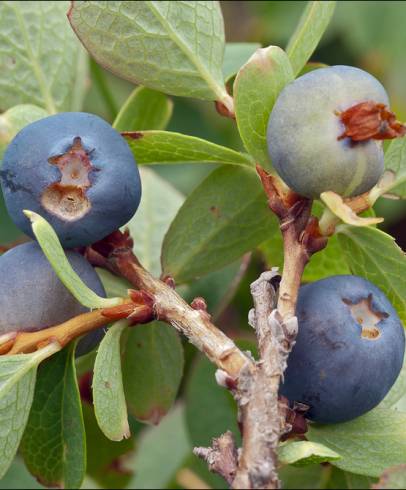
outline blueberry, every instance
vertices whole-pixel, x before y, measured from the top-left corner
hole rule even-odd
[[[275,104],[268,123],[267,138],[269,153],[274,167],[286,184],[296,192],[306,197],[317,198],[322,192],[330,190],[345,196],[355,196],[368,191],[376,184],[384,170],[384,159],[382,143],[374,139],[356,142],[347,137],[340,139],[345,128],[339,116],[346,110],[360,103],[370,101],[387,106],[389,102],[385,89],[375,78],[366,72],[357,68],[346,66],[334,66],[315,70],[298,78],[283,89]]]
[[[23,213],[24,208],[35,211],[49,221],[54,228],[65,248],[71,248],[90,244],[103,238],[128,222],[137,210],[141,196],[141,185],[138,169],[132,153],[125,140],[107,123],[93,114],[71,112],[54,115],[29,124],[16,135],[5,152],[0,177],[6,204],[10,215],[18,227],[27,234],[33,236],[30,223]]]
[[[396,380],[402,367],[405,348],[405,336],[402,324],[395,310],[381,290],[368,281],[360,277],[348,275],[339,275],[330,277],[301,287],[297,307],[297,315],[299,323],[299,332],[296,343],[289,358],[284,382],[281,388],[281,394],[287,397],[291,402],[296,401],[309,405],[308,417],[312,420],[327,423],[341,422],[360,416],[375,407],[386,395]]]
[[[13,331],[29,331],[40,330],[66,321],[88,310],[77,301],[65,287],[56,275],[48,261],[37,243],[31,242],[15,247],[0,257],[0,276],[2,282],[0,300],[0,335]],[[84,257],[75,252],[66,252],[69,261],[75,271],[85,283],[89,287],[99,295],[105,297],[105,292],[97,273]],[[84,337],[79,343],[77,349],[78,355],[85,354],[98,344],[104,334],[101,328]]]

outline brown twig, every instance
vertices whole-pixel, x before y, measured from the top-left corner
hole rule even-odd
[[[137,288],[148,292],[153,299],[154,314],[155,318],[169,323],[185,336],[219,368],[226,372],[232,379],[237,379],[242,369],[246,367],[251,368],[253,364],[252,360],[236,347],[234,342],[212,323],[208,314],[204,309],[195,309],[188,305],[168,283],[152,277],[150,273],[143,268],[133,253],[132,249],[133,243],[128,232],[122,233],[117,231],[104,240],[93,245],[87,252],[88,259],[107,268],[114,273],[124,277]]]
[[[257,170],[268,198],[269,207],[279,218],[284,247],[284,260],[283,273],[279,292],[278,309],[283,318],[287,319],[295,315],[295,308],[300,284],[304,269],[312,254],[324,248],[327,243],[327,237],[321,235],[318,225],[318,220],[310,215],[311,211],[312,201],[297,194],[285,187],[280,180],[269,174],[258,165]]]
[[[275,279],[276,271],[264,272],[251,286],[254,308],[250,314],[250,321],[257,333],[260,357],[254,373],[244,377],[244,372],[240,377],[237,396],[240,412],[240,420],[243,430],[243,445],[233,488],[272,488],[279,488],[279,481],[277,473],[277,447],[281,438],[286,432],[287,404],[280,403],[278,394],[280,381],[287,364],[287,358],[294,344],[298,329],[295,311],[299,289],[304,268],[312,253],[322,249],[328,240],[320,235],[317,220],[310,216],[311,201],[296,194],[285,188],[279,180],[265,172],[261,167],[256,167],[268,198],[269,206],[279,219],[284,242],[284,263],[282,279],[280,283],[278,298]]]
[[[284,268],[281,282],[276,270],[264,272],[251,286],[254,307],[249,316],[250,324],[255,328],[258,340],[260,359],[251,370],[242,369],[237,380],[230,380],[225,373],[217,372],[217,380],[232,391],[239,408],[239,420],[242,431],[243,444],[236,465],[235,477],[231,484],[233,488],[258,489],[280,488],[277,470],[277,447],[280,441],[292,427],[292,411],[278,395],[280,381],[287,364],[287,358],[294,344],[298,329],[295,310],[299,289],[304,268],[312,253],[322,249],[327,244],[327,238],[320,235],[317,218],[310,217],[311,201],[288,190],[280,180],[268,174],[258,165],[257,170],[268,198],[269,207],[278,216],[284,241]],[[225,456],[219,451],[215,440],[212,448],[200,449],[195,453],[207,461],[210,469],[224,476],[227,465]],[[294,429],[302,433],[304,424]]]
[[[123,300],[123,304],[110,308],[99,309],[79,315],[61,324],[37,331],[29,332],[20,332],[13,334],[11,339],[0,344],[0,355],[11,355],[23,353],[30,353],[35,351],[54,340],[55,340],[63,347],[73,340],[81,336],[105,325],[109,323],[113,320],[124,318],[128,318],[132,323],[144,323],[152,320],[152,308],[147,304],[143,304],[135,303],[133,299],[129,298]]]
[[[254,307],[250,315],[250,322],[256,330],[259,345],[260,359],[254,376],[247,375],[245,379],[240,379],[240,390],[237,399],[239,405],[243,444],[236,477],[233,483],[233,488],[279,488],[279,482],[276,469],[277,465],[276,448],[279,442],[280,434],[284,432],[285,418],[278,408],[278,396],[279,380],[283,372],[287,350],[283,346],[286,335],[276,309],[276,292],[272,284],[272,280],[276,273],[268,271],[262,274],[260,278],[251,285]],[[298,325],[291,321],[293,339]]]

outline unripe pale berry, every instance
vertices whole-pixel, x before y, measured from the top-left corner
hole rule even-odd
[[[360,69],[347,66],[335,66],[326,68],[317,69],[298,78],[283,89],[274,106],[268,123],[267,136],[268,147],[273,166],[287,185],[296,192],[304,196],[316,198],[324,191],[333,191],[344,196],[355,196],[370,190],[378,181],[384,170],[384,157],[381,139],[403,136],[405,129],[388,109],[389,100],[384,87],[371,75]]]

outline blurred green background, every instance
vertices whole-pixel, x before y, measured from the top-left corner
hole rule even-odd
[[[387,89],[394,111],[400,120],[406,120],[406,29],[406,1],[343,1],[338,3],[334,17],[312,60],[329,64],[345,64],[360,67],[375,75]],[[190,455],[190,442],[187,442],[178,407],[158,428],[150,429],[136,445],[144,448],[146,456],[138,464],[141,469],[136,478],[131,481],[131,488],[152,488],[156,485],[172,488],[203,488],[197,478],[214,488],[222,488],[222,481],[209,474],[203,465]],[[225,22],[227,42],[257,42],[265,46],[273,44],[285,47],[306,4],[300,1],[221,1]],[[242,269],[245,274],[241,282],[231,282],[241,264],[234,264],[194,285],[189,297],[201,295],[206,297],[211,311],[217,310],[217,321],[233,337],[251,339],[252,335],[247,324],[247,313],[252,303],[248,293],[250,283],[255,279],[263,266],[260,255],[255,255],[250,264],[244,263]],[[186,352],[186,375],[179,397],[193,399],[195,403],[189,417],[196,418],[210,416],[207,427],[203,425],[192,434],[193,441],[204,443],[210,432],[217,434],[227,416],[223,409],[232,403],[227,394],[214,385],[205,385],[205,380],[213,380],[214,369],[204,359],[196,363],[196,350],[185,344]],[[174,97],[174,113],[167,130],[198,136],[223,145],[238,149],[242,147],[234,122],[218,115],[212,103]],[[133,85],[115,77],[91,61],[84,111],[95,113],[112,122],[120,107],[133,89]],[[291,469],[283,474],[285,488],[344,488],[349,477],[328,466],[302,469]],[[213,168],[207,165],[178,165],[153,168],[187,196]],[[381,199],[376,207],[377,214],[386,218],[382,228],[394,236],[401,247],[406,250],[406,202]],[[14,466],[5,481],[0,482],[0,488],[33,488],[37,486],[20,466]],[[18,238],[19,234],[8,218],[0,198],[0,246]],[[223,296],[232,297],[231,291],[236,293],[225,311],[221,311],[227,301],[218,302]],[[202,388],[198,395],[192,391],[197,385]],[[134,422],[133,432],[138,433],[139,425]],[[92,488],[94,480],[85,483]],[[363,480],[359,485],[368,484]]]

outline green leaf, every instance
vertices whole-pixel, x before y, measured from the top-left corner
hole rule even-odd
[[[199,138],[178,133],[162,131],[141,131],[139,132],[124,134],[126,140],[133,152],[138,163],[151,165],[158,164],[210,163],[215,164],[225,164],[245,166],[252,166],[252,162],[248,156],[231,149],[221,146]]]
[[[337,236],[333,235],[328,241],[327,247],[321,251],[311,256],[310,260],[304,271],[303,278],[304,282],[313,282],[333,275],[344,274],[350,274],[350,269],[340,244]]]
[[[290,465],[282,467],[278,472],[278,475],[281,481],[282,487],[285,490],[310,489],[331,488],[328,484],[330,479],[330,475],[333,469],[330,465],[312,465],[300,467]],[[344,489],[348,487],[345,486],[335,487]]]
[[[28,104],[22,104],[12,107],[7,111],[0,115],[0,165],[5,150],[7,146],[18,132],[27,125],[45,117],[49,114],[43,109],[34,105]]]
[[[406,357],[405,357],[402,368],[398,377],[396,381],[382,402],[380,403],[379,408],[386,408],[399,409],[402,411],[406,411]]]
[[[305,269],[303,276],[303,281],[308,282],[316,281],[333,275],[346,274],[351,274],[351,272],[337,235],[332,235],[328,240],[327,246],[322,250],[311,256],[310,260]],[[325,209],[325,208],[320,201],[314,201],[312,209],[312,214],[319,218],[321,217]],[[371,209],[362,213],[362,216],[367,216],[374,217],[376,213]]]
[[[69,2],[63,1],[57,2],[1,1],[0,6],[1,27],[0,32],[0,107],[4,110],[18,104],[33,104],[43,107],[50,113],[71,110],[77,91],[76,81],[78,74],[78,68],[83,62],[79,55],[81,48],[67,22],[65,17]]]
[[[351,272],[340,244],[337,235],[329,237],[327,246],[322,250],[312,255],[304,271],[303,278],[303,282],[312,282],[335,275],[342,274],[350,274]],[[282,269],[283,265],[283,242],[281,233],[275,231],[273,237],[260,245],[259,248],[263,255],[269,268],[276,266]]]
[[[305,74],[320,68],[327,68],[329,65],[319,62],[307,62],[305,66],[302,69],[299,74],[299,76],[301,76]]]
[[[346,471],[368,476],[379,476],[387,468],[394,465],[406,463],[406,413],[382,409],[375,409],[365,415],[351,421],[339,424],[321,425],[312,424],[307,434],[308,440],[324,444],[341,455],[341,459],[331,463]]]
[[[118,442],[107,439],[100,429],[95,417],[93,407],[87,403],[83,403],[82,406],[86,435],[87,455],[87,474],[99,484],[103,488],[126,488],[133,475],[132,469],[127,462],[131,456],[135,446],[135,442],[133,437]]]
[[[268,153],[266,137],[268,121],[274,104],[280,92],[293,78],[292,68],[285,52],[277,46],[272,46],[262,49],[258,49],[238,73],[234,83],[235,114],[240,135],[248,152],[253,156],[258,163],[270,167],[270,161]]]
[[[214,319],[218,318],[231,301],[244,275],[249,264],[249,256],[241,260],[239,260],[205,276],[185,286],[186,291],[183,295],[184,299],[190,304],[194,298],[199,296],[203,297],[207,304],[208,310]]]
[[[401,464],[403,465],[394,466],[384,471],[379,480],[377,484],[374,485],[370,488],[375,489],[380,489],[384,490],[389,489],[397,489],[401,490],[406,488],[406,464]]]
[[[36,379],[37,367],[43,360],[52,355],[60,349],[59,344],[52,343],[44,348],[39,350],[32,354],[22,354],[10,356],[0,356],[0,480],[4,476],[15,456],[26,425],[33,399]]]
[[[372,484],[378,480],[374,477],[371,477],[352,473],[348,472],[343,472],[346,483],[349,489],[361,489],[372,488]],[[340,487],[335,487],[338,488]]]
[[[31,221],[34,234],[42,250],[59,278],[64,285],[81,304],[89,308],[102,308],[109,307],[121,304],[122,300],[119,298],[104,298],[100,297],[89,288],[85,284],[76,273],[71,266],[60,243],[57,235],[49,223],[37,213],[27,210],[23,212]]]
[[[295,76],[300,72],[307,62],[316,48],[325,31],[326,30],[335,10],[336,1],[310,1],[304,11],[297,27],[288,44],[286,50],[292,65]]]
[[[184,200],[183,195],[170,184],[153,171],[147,168],[140,168],[142,184],[142,200],[137,212],[126,226],[134,238],[134,252],[144,267],[154,275],[159,276],[161,269],[160,258],[161,254],[162,242],[170,224],[175,217]]]
[[[258,43],[226,43],[224,55],[223,68],[223,74],[226,81],[230,80],[234,75],[236,75],[242,65],[245,64],[255,51],[262,46]]]
[[[34,399],[26,429],[22,441],[21,448],[25,462],[30,472],[45,485],[68,488],[80,488],[86,472],[86,451],[85,436],[80,398],[76,377],[74,354],[74,344],[72,344],[40,366]]]
[[[278,448],[278,459],[281,464],[293,464],[296,466],[305,466],[311,464],[317,464],[336,460],[340,459],[340,455],[330,449],[322,444],[306,441],[299,441],[295,442],[287,442]]]
[[[381,289],[386,294],[390,301],[396,309],[404,325],[406,325],[406,257],[402,250],[398,247],[393,238],[389,235],[375,228],[363,227],[354,227],[343,225],[338,227],[338,233],[339,241],[345,254],[347,261],[352,273],[363,277],[370,281]]]
[[[111,273],[105,269],[97,268],[96,267],[96,271],[102,283],[107,295],[110,297],[112,296],[117,297],[127,297],[129,289],[133,289],[134,287],[131,283],[122,277],[117,276]]]
[[[406,199],[406,138],[400,138],[392,141],[389,146],[385,154],[385,169],[393,173],[393,180],[387,190],[392,195],[398,196],[403,199]]]
[[[210,446],[213,438],[219,436],[228,430],[232,431],[238,443],[241,439],[237,423],[237,409],[236,404],[230,393],[223,387],[218,385],[215,378],[216,367],[205,358],[200,357],[191,371],[186,390],[186,421],[191,441],[194,446]]]
[[[97,1],[91,2],[75,1],[70,9],[68,16],[72,26],[79,38],[98,63],[120,77],[172,95],[188,96],[210,100],[224,100],[229,98],[224,87],[222,68],[225,41],[223,20],[219,3],[215,1],[191,1],[177,2],[165,1],[109,2]]]
[[[133,466],[135,470],[135,476],[130,483],[129,488],[143,489],[162,488],[166,488],[172,478],[192,450],[185,425],[184,414],[183,407],[179,406],[165,417],[158,426],[149,428],[142,439],[140,440]]]
[[[163,93],[144,87],[138,87],[132,93],[122,107],[114,122],[113,126],[116,130],[121,131],[161,130],[165,128],[169,121],[172,114],[173,106],[173,102]]]
[[[185,202],[170,227],[163,244],[162,263],[164,273],[172,276],[179,283],[188,281],[231,263],[248,251],[253,249],[260,243],[273,234],[277,227],[276,219],[268,209],[266,198],[257,175],[251,169],[223,166],[211,173],[192,193]]]
[[[95,362],[92,388],[95,413],[96,418],[100,428],[106,437],[114,441],[120,441],[124,438],[130,438],[130,433],[125,396],[123,387],[120,352],[120,339],[123,332],[128,325],[128,320],[121,320],[112,325],[102,340],[99,346]]]
[[[343,471],[328,464],[324,465],[311,465],[299,467],[292,465],[282,467],[278,472],[282,483],[282,488],[287,490],[290,489],[368,489],[376,479]]]
[[[141,325],[128,330],[128,335],[123,342],[123,354],[122,365],[124,388],[130,413],[141,421],[156,424],[164,417],[174,403],[179,387],[183,373],[183,348],[177,332],[165,324],[157,322],[146,325]]]

